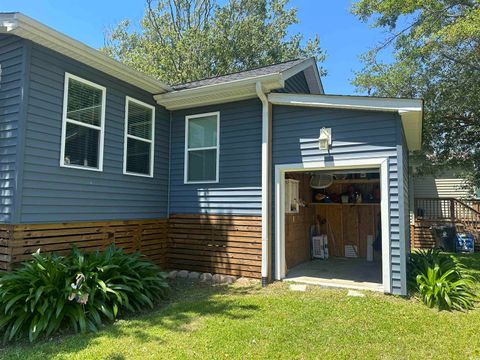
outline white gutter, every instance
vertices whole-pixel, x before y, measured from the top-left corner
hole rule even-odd
[[[256,84],[261,82],[264,91],[283,88],[285,84],[280,73],[271,74],[236,80],[218,84],[211,84],[195,88],[172,91],[153,96],[157,103],[169,110],[177,110],[199,106],[238,101],[257,97],[256,88]]]
[[[271,277],[270,274],[270,226],[271,220],[270,216],[271,208],[270,194],[271,182],[270,143],[270,121],[269,102],[267,96],[266,96],[261,82],[256,82],[256,93],[262,103],[262,218],[261,222],[262,226],[262,261],[261,266],[262,286],[266,286]]]

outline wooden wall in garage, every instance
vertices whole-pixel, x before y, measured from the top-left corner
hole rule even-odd
[[[315,223],[315,208],[310,206],[301,206],[298,213],[286,214],[285,225],[285,254],[287,270],[297,265],[310,259],[310,226]],[[300,181],[299,186],[299,198],[306,202],[311,198],[311,193],[309,184],[310,178],[307,174],[297,173],[289,174],[288,178]]]
[[[299,213],[293,214],[286,214],[285,225],[285,253],[287,269],[306,261],[310,260],[310,227],[318,220],[325,220],[321,226],[321,233],[328,236],[330,256],[345,257],[344,248],[345,244],[358,245],[359,257],[366,258],[367,248],[367,235],[372,235],[375,240],[380,220],[380,203],[347,204],[335,203],[321,203],[317,204],[312,202],[312,191],[309,184],[310,180],[310,175],[306,173],[288,173],[287,178],[299,180],[299,197],[306,205],[300,207]],[[336,182],[326,189],[326,193],[333,193],[341,194],[348,185],[348,180]],[[366,181],[362,185],[360,179],[355,186],[360,188],[365,195],[373,191],[374,187],[379,185],[377,181]],[[380,256],[379,252],[376,256]]]
[[[367,239],[368,235],[372,235],[375,241],[379,220],[380,204],[329,204],[321,205],[313,205],[316,209],[316,214],[322,219],[326,219],[326,224],[322,225],[322,233],[327,234],[329,243],[329,252],[331,256],[336,256],[341,257],[345,256],[344,249],[345,245],[357,245],[360,258],[366,258],[367,250]]]

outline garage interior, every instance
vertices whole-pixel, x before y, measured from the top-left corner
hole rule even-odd
[[[289,172],[285,174],[285,249],[286,281],[290,281],[317,285],[383,291],[382,279],[380,182],[379,171],[374,169],[350,171],[321,171]]]

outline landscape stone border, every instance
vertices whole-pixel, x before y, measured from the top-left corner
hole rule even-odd
[[[168,278],[172,280],[183,280],[198,281],[203,283],[224,284],[231,284],[237,281],[237,279],[235,276],[219,274],[203,273],[193,271],[183,270],[173,270],[168,273]]]

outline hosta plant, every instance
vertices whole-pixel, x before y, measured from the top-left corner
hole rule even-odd
[[[474,278],[465,266],[458,261],[455,257],[441,252],[437,250],[418,250],[411,254],[409,260],[409,273],[408,280],[410,290],[416,292],[422,301],[429,307],[437,307],[441,310],[465,310],[473,308],[477,299]]]
[[[0,330],[6,342],[26,335],[32,341],[43,335],[47,336],[54,333],[63,327],[69,327],[77,332],[97,331],[102,322],[116,319],[122,311],[134,311],[142,309],[146,306],[153,307],[154,302],[164,296],[168,288],[165,274],[154,264],[141,258],[139,254],[126,254],[112,245],[103,252],[86,253],[74,248],[69,256],[35,253],[31,261],[25,263],[13,272],[0,274]]]

